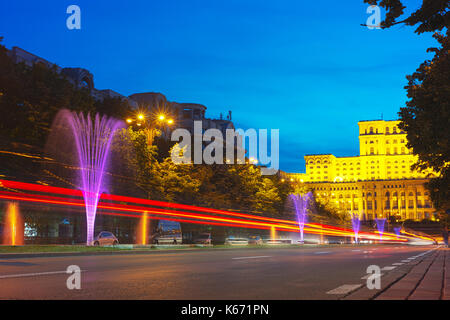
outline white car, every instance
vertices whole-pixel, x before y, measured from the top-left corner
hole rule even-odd
[[[94,239],[92,243],[93,243],[94,246],[115,245],[116,245],[119,243],[117,238],[110,232],[105,231],[101,231]]]
[[[227,237],[225,241],[225,245],[247,245],[249,244],[249,240],[245,238],[241,238]]]

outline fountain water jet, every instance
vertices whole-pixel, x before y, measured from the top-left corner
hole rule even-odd
[[[137,244],[146,245],[148,241],[148,219],[149,221],[148,217],[147,212],[144,212],[140,220],[137,230]]]
[[[11,202],[7,205],[3,235],[3,244],[15,246],[24,244],[24,226],[19,212],[17,203]]]
[[[303,243],[304,241],[304,227],[307,221],[307,216],[309,205],[309,203],[312,197],[312,194],[313,193],[309,192],[303,195],[304,196],[297,194],[298,195],[292,194],[290,196],[290,197],[293,201],[299,226],[300,238],[300,242]]]
[[[375,221],[376,221],[377,229],[379,233],[380,237],[380,240],[382,240],[382,237],[384,232],[384,228],[386,220],[385,218],[381,218],[381,219],[376,218]]]
[[[397,237],[401,236],[400,235],[401,227],[394,227],[393,229],[395,234],[396,234]]]
[[[92,119],[89,114],[85,116],[81,113],[72,112],[68,110],[61,110],[56,117],[52,129],[60,129],[70,130],[72,134],[78,159],[79,171],[79,188],[82,192],[85,204],[87,228],[87,245],[92,245],[94,233],[94,228],[98,202],[101,194],[104,190],[103,181],[111,145],[115,132],[123,126],[123,122],[118,120],[97,114]]]
[[[354,232],[355,238],[355,243],[358,243],[359,237],[360,226],[360,222],[359,215],[355,214],[352,214],[351,223],[352,221],[352,227]]]
[[[276,230],[274,226],[271,226],[271,240],[276,240]]]

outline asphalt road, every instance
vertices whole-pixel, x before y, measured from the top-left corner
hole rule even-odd
[[[207,299],[337,299],[346,294],[346,288],[360,284],[366,284],[364,278],[368,265],[376,265],[383,268],[429,250],[435,247],[415,246],[379,245],[375,246],[349,246],[301,248],[273,248],[261,249],[249,248],[204,250],[169,253],[133,254],[104,256],[84,256],[18,259],[0,259],[0,299]],[[65,271],[69,265],[78,265],[81,269],[81,290],[68,290],[65,282],[69,276]],[[407,266],[398,265],[393,268],[401,268]]]

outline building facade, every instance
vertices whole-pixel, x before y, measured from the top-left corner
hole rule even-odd
[[[387,218],[393,217],[399,220],[413,219],[420,220],[425,218],[434,219],[434,210],[429,194],[424,185],[430,177],[436,176],[432,171],[420,172],[410,168],[418,160],[407,147],[406,133],[398,128],[399,121],[374,120],[374,121],[359,121],[359,155],[351,157],[337,157],[331,154],[305,155],[306,173],[289,173],[288,178],[292,181],[305,184],[314,191],[317,199],[322,202],[328,202],[349,213],[359,215],[362,219]]]

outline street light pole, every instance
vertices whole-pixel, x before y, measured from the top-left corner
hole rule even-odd
[[[156,136],[158,136],[163,132],[157,127],[162,127],[167,128],[166,125],[172,125],[175,121],[171,118],[167,118],[166,114],[159,114],[157,118],[153,121],[149,121],[143,113],[138,113],[135,118],[127,118],[126,121],[129,125],[133,125],[134,122],[138,127],[142,127],[146,135],[148,145],[152,145]]]

